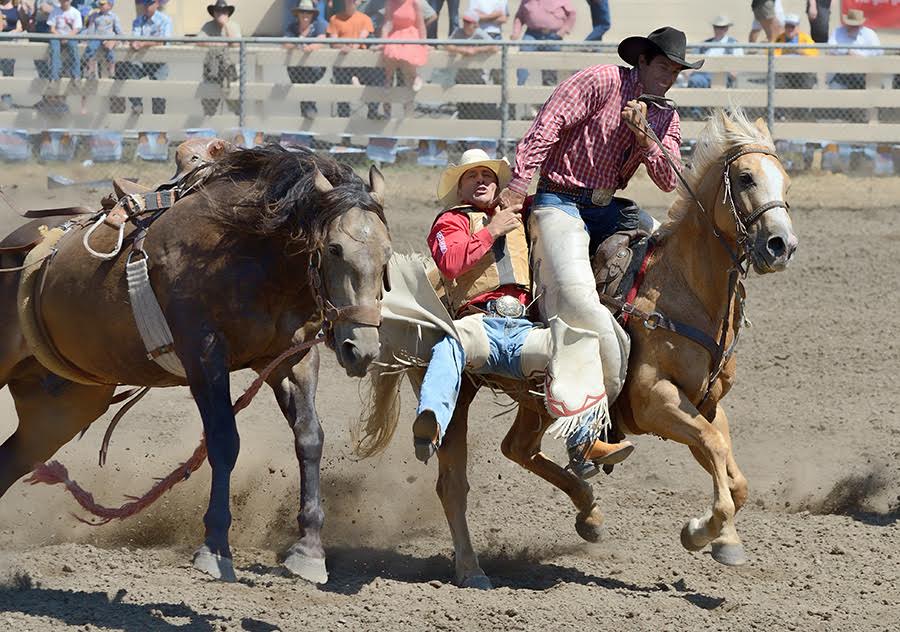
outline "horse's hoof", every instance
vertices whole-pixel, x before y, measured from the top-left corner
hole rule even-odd
[[[592,543],[595,543],[601,540],[604,534],[603,523],[604,521],[603,516],[596,504],[591,506],[590,510],[579,512],[576,518],[575,527],[578,534],[585,540]]]
[[[291,552],[282,563],[292,574],[312,583],[319,584],[327,583],[328,575],[324,558],[311,557],[298,552]]]
[[[711,554],[714,559],[720,563],[727,566],[741,566],[749,562],[742,543],[714,543],[712,545]]]
[[[493,587],[489,578],[486,575],[482,574],[468,577],[462,580],[459,585],[460,588],[467,588],[481,590],[491,590]]]
[[[696,519],[690,519],[682,528],[680,536],[681,544],[686,550],[694,552],[702,550],[706,545],[706,543],[699,543],[694,540],[693,533],[697,531],[699,527],[699,521]]]
[[[236,581],[232,559],[221,555],[212,553],[207,545],[202,545],[195,553],[193,559],[193,567],[196,569],[209,575],[216,579],[228,582],[232,582]]]

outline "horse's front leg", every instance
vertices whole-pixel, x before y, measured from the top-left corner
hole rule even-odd
[[[181,354],[191,392],[201,415],[212,474],[211,490],[208,509],[204,517],[206,532],[204,544],[195,553],[193,563],[195,568],[225,581],[236,581],[228,538],[232,518],[230,510],[230,477],[239,453],[239,437],[231,403],[226,344],[219,336],[211,333],[197,341],[196,350]]]
[[[716,425],[709,422],[702,416],[684,393],[674,384],[667,380],[661,380],[645,391],[638,394],[639,400],[631,402],[636,424],[641,430],[690,446],[713,477],[713,502],[711,510],[704,517],[691,519],[682,529],[681,538],[682,545],[689,550],[700,550],[715,540],[720,543],[713,552],[718,561],[728,564],[743,564],[746,560],[734,525],[735,504],[730,490],[727,466],[730,449],[728,441]],[[727,549],[722,555],[718,555],[717,550]]]
[[[324,435],[315,407],[315,397],[319,367],[319,351],[312,347],[301,360],[292,366],[288,361],[274,371],[267,380],[274,392],[279,405],[294,434],[295,450],[300,471],[300,510],[297,516],[300,539],[290,547],[284,561],[285,567],[294,574],[310,582],[325,583],[328,578],[321,535],[324,518],[320,492],[320,466],[323,449]]]
[[[466,517],[467,505],[467,495],[470,489],[467,479],[467,427],[469,407],[477,392],[477,388],[469,377],[464,375],[453,416],[437,454],[439,462],[439,473],[436,489],[442,503],[451,532],[454,546],[455,572],[455,579],[458,586],[465,588],[490,589],[492,585],[480,565],[472,544]]]
[[[595,502],[592,487],[570,471],[564,469],[541,453],[540,448],[547,420],[537,412],[520,405],[516,419],[502,442],[501,451],[505,456],[558,488],[568,495],[579,512],[576,518],[576,530],[581,537],[590,542],[597,542],[602,534],[603,515]]]

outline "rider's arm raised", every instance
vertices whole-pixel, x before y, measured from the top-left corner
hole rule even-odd
[[[644,152],[642,160],[646,167],[648,173],[655,184],[663,191],[669,192],[675,189],[677,182],[677,176],[661,150],[654,142],[650,142]],[[665,135],[660,140],[676,164],[680,164],[680,147],[681,141],[680,120],[677,112],[673,112],[673,116]]]
[[[437,219],[428,237],[428,245],[439,270],[445,278],[453,279],[466,272],[478,262],[493,245],[494,239],[487,228],[483,228],[475,233],[470,235],[468,216],[463,213],[453,212],[446,212]]]
[[[539,114],[517,147],[513,178],[508,187],[524,196],[536,170],[540,168],[555,143],[559,141],[561,132],[578,124],[598,109],[609,96],[614,93],[620,77],[615,66],[588,68],[577,73],[559,85],[544,105]]]

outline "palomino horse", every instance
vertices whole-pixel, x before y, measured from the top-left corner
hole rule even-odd
[[[0,313],[4,325],[0,346],[0,388],[8,384],[18,412],[19,428],[0,448],[0,494],[108,410],[117,383],[158,387],[188,385],[201,414],[212,476],[204,545],[194,554],[194,566],[218,578],[234,579],[228,536],[230,524],[230,476],[238,455],[239,439],[231,403],[229,372],[249,368],[259,371],[293,344],[314,339],[321,327],[348,375],[362,376],[379,349],[379,307],[384,269],[392,251],[383,208],[384,179],[376,169],[370,169],[368,186],[349,167],[307,151],[289,151],[273,146],[225,154],[215,163],[190,192],[150,224],[143,241],[155,293],[174,338],[174,349],[187,377],[177,377],[150,360],[137,331],[123,274],[131,239],[118,257],[106,262],[89,256],[81,242],[89,221],[79,221],[58,241],[56,255],[45,263],[40,302],[34,301],[36,315],[61,362],[87,379],[74,381],[57,376],[39,363],[25,341],[17,315],[17,274],[0,274]],[[282,363],[266,378],[292,430],[300,469],[300,539],[290,549],[285,566],[307,579],[323,583],[327,578],[320,532],[323,521],[318,474],[324,440],[314,403],[319,360],[315,347]],[[115,231],[102,225],[93,237],[94,247],[111,249],[116,240]],[[23,258],[4,255],[0,268],[21,265]]]
[[[700,136],[686,180],[697,195],[696,201],[685,186],[669,213],[669,222],[660,229],[627,325],[632,342],[627,382],[612,411],[619,432],[650,433],[686,444],[699,463],[712,475],[714,487],[712,509],[703,517],[690,519],[682,530],[681,543],[692,552],[711,544],[713,557],[723,564],[738,565],[747,561],[733,519],[747,498],[747,483],[732,454],[727,418],[720,402],[734,382],[735,356],[718,350],[731,349],[743,322],[743,290],[737,280],[749,260],[758,274],[785,270],[798,244],[784,199],[790,181],[774,152],[773,140],[761,119],[753,124],[739,111],[716,113]],[[603,518],[590,485],[547,458],[540,450],[543,434],[553,420],[520,382],[490,378],[519,402],[518,414],[501,447],[504,455],[567,493],[577,509],[576,530],[586,541],[598,540]],[[466,518],[467,479],[466,474],[468,409],[480,385],[476,376],[464,380],[455,413],[440,449],[437,488],[453,537],[457,582],[464,587],[490,588],[471,543]],[[373,454],[385,446],[396,423],[398,374],[375,375],[371,414],[363,419],[361,454]],[[665,328],[666,323],[682,323],[703,333],[713,347]],[[382,354],[389,338],[386,319],[382,329]]]

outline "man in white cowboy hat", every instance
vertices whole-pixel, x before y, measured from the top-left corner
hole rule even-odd
[[[677,174],[645,127],[649,125],[675,163],[679,164],[681,137],[679,117],[672,103],[663,98],[683,69],[699,69],[703,62],[687,62],[684,32],[665,26],[644,37],[628,37],[619,44],[618,54],[630,66],[598,65],[582,70],[560,84],[547,100],[517,148],[512,180],[501,194],[501,203],[510,206],[521,204],[536,171],[541,172],[529,222],[536,279],[534,287],[540,287],[539,308],[544,319],[561,318],[568,326],[595,332],[600,350],[621,343],[619,355],[594,355],[589,370],[596,380],[591,391],[585,394],[575,378],[566,379],[571,360],[563,356],[552,358],[547,372],[555,378],[546,391],[547,398],[564,402],[568,410],[579,410],[582,402],[595,402],[606,410],[604,423],[608,424],[608,405],[617,397],[622,385],[618,379],[627,365],[630,344],[608,309],[600,303],[590,260],[602,241],[614,233],[638,229],[650,219],[631,200],[614,196],[617,190],[624,189],[641,164],[657,187],[668,193],[676,188]],[[587,450],[600,428],[597,424],[577,429],[576,436]]]
[[[842,17],[842,25],[836,28],[828,40],[828,44],[837,44],[851,47],[858,46],[880,46],[880,41],[875,31],[865,25],[865,16],[863,11],[859,9],[849,9]],[[865,75],[861,73],[838,73],[829,78],[829,87],[839,89],[865,89]],[[876,49],[843,48],[830,50],[830,54],[843,55],[866,56],[876,56],[884,54],[882,49]]]
[[[416,457],[424,463],[435,452],[451,421],[464,368],[483,374],[496,374],[521,379],[547,367],[548,331],[527,319],[527,306],[531,303],[528,243],[519,205],[499,208],[496,194],[512,177],[507,159],[491,159],[482,149],[470,149],[464,153],[459,164],[449,166],[440,178],[437,194],[444,208],[435,221],[427,239],[429,248],[440,272],[451,312],[458,330],[468,330],[467,347],[453,337],[447,336],[434,346],[420,393],[420,400],[413,428]],[[602,463],[620,462],[634,449],[629,442],[614,445],[598,444],[592,457]],[[537,359],[534,363],[525,361],[524,355]],[[533,336],[539,329],[544,335]]]
[[[713,36],[703,41],[711,46],[702,48],[700,52],[707,57],[716,56],[743,55],[743,49],[739,47],[729,47],[719,46],[715,44],[735,44],[739,41],[727,33],[733,24],[727,16],[719,15],[712,22]],[[688,87],[695,88],[710,88],[712,84],[712,78],[709,73],[700,71],[690,72],[687,83]],[[734,75],[729,73],[727,80],[728,87],[732,87],[735,79]]]

